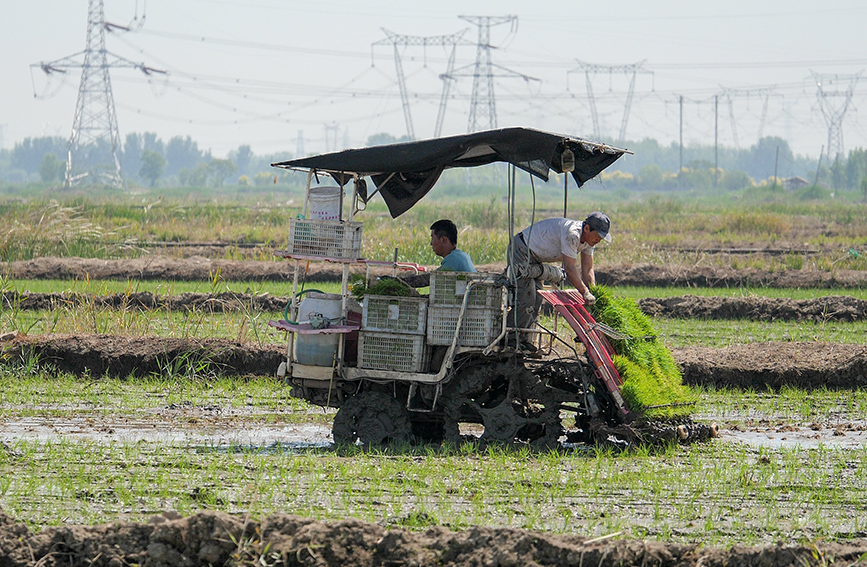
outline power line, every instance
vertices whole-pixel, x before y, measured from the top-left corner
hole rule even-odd
[[[396,34],[383,28],[387,38],[374,43],[373,46],[387,44],[392,44],[394,53],[394,59],[407,131],[407,135],[410,140],[416,140],[412,119],[406,83],[401,60],[401,53],[397,47],[419,46],[425,48],[425,59],[428,45],[440,46],[444,47],[451,46],[451,50],[446,71],[439,76],[443,82],[441,101],[436,123],[434,137],[440,136],[445,107],[452,79],[451,74],[453,69],[457,44],[464,43],[463,36],[467,30],[448,35],[430,36],[412,36]]]
[[[130,28],[105,21],[103,0],[89,0],[86,47],[84,51],[52,62],[43,62],[30,66],[41,68],[45,74],[67,74],[67,69],[81,68],[82,72],[71,136],[68,146],[68,157],[66,165],[65,184],[68,188],[87,178],[98,179],[117,187],[125,187],[119,159],[120,140],[109,72],[109,68],[137,68],[146,75],[160,74],[165,72],[126,59],[107,51],[105,47],[105,31],[129,31]],[[77,57],[83,55],[83,62],[78,62]]]
[[[636,74],[641,73],[654,74],[642,68],[645,62],[644,60],[634,64],[620,65],[602,65],[589,63],[578,60],[579,67],[573,71],[580,70],[584,72],[587,92],[590,105],[594,134],[597,138],[601,136],[595,98],[593,93],[591,76],[601,72],[607,72],[610,76],[615,73],[623,73],[630,77],[627,97],[624,106],[617,143],[622,143],[625,138],[625,134],[634,92]],[[568,71],[567,73],[567,85],[568,83]]]

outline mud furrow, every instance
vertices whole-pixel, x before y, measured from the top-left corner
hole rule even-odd
[[[42,366],[83,375],[96,376],[108,375],[116,377],[175,374],[274,375],[278,366],[285,358],[285,344],[240,343],[222,339],[181,339],[101,335],[17,335],[0,343],[0,363],[8,364],[37,363]],[[846,389],[864,387],[867,383],[867,346],[816,342],[771,342],[729,346],[725,348],[693,347],[673,349],[673,354],[681,369],[684,382],[691,385],[725,386],[761,390],[785,387]]]
[[[5,309],[30,310],[50,310],[87,307],[124,310],[130,309],[175,311],[234,312],[240,311],[267,312],[283,311],[289,301],[288,297],[277,297],[266,294],[259,294],[224,292],[215,294],[188,292],[176,295],[160,295],[149,292],[118,293],[106,295],[85,294],[68,292],[52,293],[21,293],[7,290],[0,295],[0,306]]]
[[[833,321],[850,322],[867,320],[867,301],[847,296],[836,295],[802,300],[795,300],[783,298],[751,297],[703,297],[691,295],[663,298],[645,298],[638,301],[639,306],[644,313],[651,317],[718,319],[726,320],[737,319],[769,321],[802,321],[825,322]]]
[[[291,281],[293,277],[293,264],[286,261],[220,260],[203,257],[175,258],[159,255],[151,255],[140,258],[111,260],[80,258],[43,257],[25,261],[14,261],[4,265],[0,272],[11,279],[116,280],[214,281]],[[867,272],[850,270],[830,272],[803,270],[787,270],[771,271],[748,268],[735,270],[731,268],[644,264],[627,265],[601,264],[595,268],[597,282],[604,285],[616,286],[732,288],[749,287],[846,289],[867,287]],[[303,277],[308,282],[340,281],[341,270],[327,263],[318,262],[303,267]],[[477,266],[480,270],[495,272],[505,269],[504,263]],[[389,273],[389,270],[373,269],[375,273]]]

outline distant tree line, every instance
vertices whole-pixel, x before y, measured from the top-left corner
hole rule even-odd
[[[757,184],[778,182],[789,177],[801,177],[810,184],[817,182],[835,190],[863,190],[867,199],[867,149],[854,148],[846,156],[831,163],[793,154],[787,142],[779,137],[765,137],[749,148],[737,148],[694,145],[681,148],[675,143],[663,145],[652,138],[619,144],[635,153],[623,157],[604,173],[603,181],[640,190],[662,191],[716,187],[725,190],[735,190]],[[164,142],[153,132],[127,134],[120,155],[123,172],[128,180],[151,186],[178,186],[219,187],[226,184],[263,185],[274,183],[284,174],[269,165],[274,162],[293,158],[289,152],[264,155],[256,155],[249,145],[241,145],[225,158],[215,158],[209,150],[203,151],[191,137],[176,136]],[[66,170],[67,140],[59,137],[25,138],[11,149],[0,150],[0,180],[9,183],[61,183]],[[406,136],[398,138],[386,133],[380,133],[369,137],[366,146],[407,142]]]
[[[141,134],[133,133],[127,135],[119,155],[124,176],[131,181],[152,186],[222,186],[226,184],[260,184],[273,183],[275,175],[281,175],[269,164],[292,158],[291,154],[286,152],[266,155],[255,155],[249,145],[242,145],[230,152],[227,158],[215,158],[210,151],[201,150],[191,137],[176,136],[165,142],[150,132]],[[58,137],[25,138],[10,150],[0,150],[0,180],[11,183],[61,183],[65,177],[68,140]],[[106,154],[105,148],[98,148],[99,153]]]

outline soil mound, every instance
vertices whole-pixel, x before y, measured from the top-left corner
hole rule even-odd
[[[83,375],[98,376],[108,375],[118,377],[158,375],[200,376],[223,375],[274,375],[278,366],[285,358],[286,345],[261,345],[235,342],[223,339],[184,339],[104,335],[37,335],[33,336],[18,336],[3,344],[0,358],[7,363],[34,362],[40,366]]]
[[[92,526],[48,527],[35,534],[0,511],[0,545],[3,551],[2,566],[13,567],[39,565],[112,567],[121,565],[178,566],[266,565],[271,566],[310,565],[340,567],[406,565],[474,566],[483,565],[573,566],[588,565],[599,567],[632,565],[665,566],[725,566],[856,565],[867,550],[867,541],[845,545],[821,542],[794,546],[736,547],[727,550],[691,545],[549,534],[508,528],[477,527],[455,532],[442,527],[432,527],[421,533],[398,528],[389,529],[352,519],[328,523],[292,515],[272,515],[258,523],[220,512],[206,512],[183,518],[171,513],[155,517],[147,524],[121,522]]]
[[[867,286],[867,271],[840,270],[833,273],[805,270],[795,270],[769,271],[753,269],[730,269],[711,267],[695,267],[672,265],[638,264],[605,266],[595,269],[597,283],[610,286],[676,287],[725,288],[756,287],[787,288],[818,288],[822,289],[843,288],[861,288]]]
[[[284,260],[266,261],[237,261],[213,259],[201,256],[175,258],[159,255],[152,255],[141,258],[113,260],[47,257],[8,263],[3,271],[10,278],[21,279],[87,279],[193,281],[208,281],[216,278],[225,281],[290,281],[293,277],[292,264]],[[833,273],[804,270],[767,271],[752,269],[703,268],[673,265],[637,264],[633,265],[606,265],[595,267],[597,282],[604,285],[668,287],[676,286],[705,287],[845,288],[859,288],[867,286],[867,272],[840,270]],[[314,262],[307,267],[306,282],[340,281],[341,269],[323,262]],[[505,263],[477,266],[482,271],[500,272],[505,268]],[[371,270],[375,273],[389,273],[381,269]]]
[[[760,297],[703,297],[692,295],[686,295],[677,297],[661,298],[646,298],[639,300],[639,306],[644,313],[651,317],[716,319],[742,319],[772,321],[777,320],[811,321],[818,322],[837,321],[850,322],[867,320],[867,301],[847,296],[832,296],[803,300],[797,300]]]
[[[280,363],[285,360],[285,345],[242,343],[221,339],[180,339],[103,335],[8,335],[1,344],[0,361],[8,364],[35,361],[38,365],[82,375],[97,376],[109,375],[118,377],[158,375],[274,375]],[[867,346],[818,342],[772,342],[730,346],[726,348],[689,347],[672,350],[674,357],[680,366],[685,384],[752,389],[776,389],[786,386],[805,388],[857,388],[867,386]]]
[[[52,293],[20,293],[13,291],[7,291],[0,294],[0,307],[7,309],[30,310],[51,310],[87,306],[97,308],[178,311],[231,312],[243,311],[266,312],[283,311],[291,298],[272,296],[266,293],[260,294],[225,292],[215,294],[186,292],[175,296],[160,295],[149,292],[115,293],[103,296],[68,292]]]
[[[867,346],[813,342],[770,342],[735,345],[726,348],[688,347],[673,350],[673,354],[682,370],[684,382],[688,384],[761,390],[770,389],[774,390],[787,386],[809,389],[814,388],[845,389],[860,388],[867,385]]]
[[[44,257],[26,261],[9,262],[6,271],[9,277],[19,279],[102,280],[154,280],[177,281],[207,281],[216,279],[223,281],[291,281],[294,275],[292,265],[284,260],[270,262],[264,261],[237,261],[212,259],[200,256],[178,259],[162,256],[147,256],[133,259],[104,260],[100,259]],[[339,281],[342,273],[340,269],[324,263],[312,263],[306,278],[307,282]]]

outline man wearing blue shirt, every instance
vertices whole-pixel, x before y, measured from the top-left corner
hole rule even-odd
[[[430,228],[431,234],[430,244],[435,254],[443,258],[440,266],[437,270],[449,271],[476,272],[474,264],[469,255],[457,248],[457,237],[458,235],[456,226],[451,220],[445,219],[441,219],[432,224]]]

